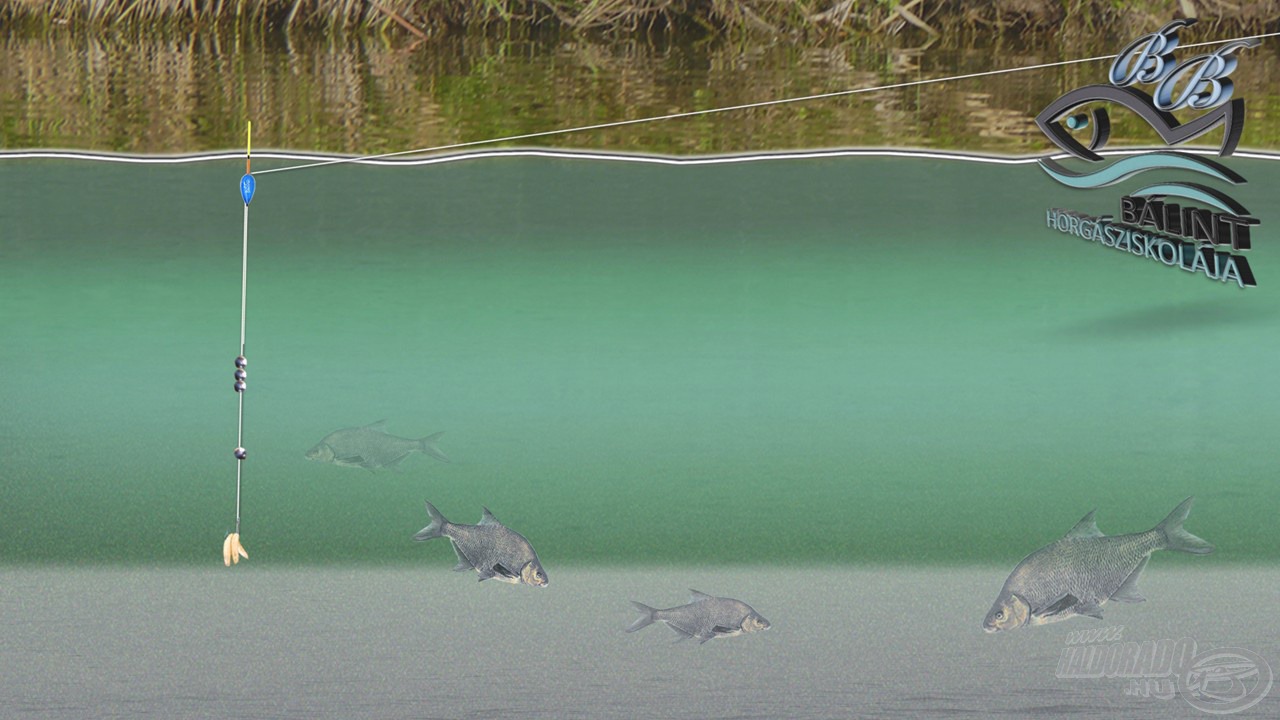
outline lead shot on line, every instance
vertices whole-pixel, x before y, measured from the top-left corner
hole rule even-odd
[[[240,559],[248,559],[248,555],[240,541],[237,522],[237,532],[229,533],[224,540],[223,550],[224,566],[228,566],[238,563]],[[236,369],[234,375],[235,379],[234,390],[238,393],[243,393],[247,387],[245,381],[247,377],[247,359],[242,355],[235,359]],[[247,456],[247,449],[238,446],[233,451],[234,457],[239,461],[245,460]]]

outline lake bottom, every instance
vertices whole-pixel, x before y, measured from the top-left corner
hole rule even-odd
[[[1211,717],[1178,696],[1166,700],[1134,693],[1147,682],[1121,678],[1058,678],[1064,649],[1081,644],[1081,630],[1110,628],[1107,639],[1138,642],[1191,638],[1199,649],[1243,647],[1275,666],[1280,659],[1280,623],[1275,612],[1280,571],[1266,567],[1204,568],[1152,561],[1142,581],[1145,604],[1105,606],[1106,621],[1085,618],[994,635],[983,634],[980,623],[1006,576],[1008,568],[688,568],[549,567],[551,585],[545,589],[477,582],[473,573],[453,573],[443,553],[418,567],[264,567],[259,559],[234,567],[136,569],[10,568],[0,570],[0,673],[0,716],[8,718],[525,718],[644,718],[1057,717],[1090,718]],[[687,602],[689,588],[744,600],[772,622],[770,631],[705,643],[675,642],[676,634],[659,624],[629,635],[622,631],[636,616],[628,600],[666,608]],[[1231,717],[1280,717],[1280,691],[1273,691],[1259,704]]]

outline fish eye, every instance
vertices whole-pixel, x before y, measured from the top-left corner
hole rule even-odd
[[[1001,620],[1004,618],[1005,614],[1003,610],[999,610],[995,615],[996,620]]]

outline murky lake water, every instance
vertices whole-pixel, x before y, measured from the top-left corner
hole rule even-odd
[[[339,166],[261,176],[251,211],[247,500],[254,547],[277,560],[417,561],[419,548],[405,539],[425,524],[424,497],[460,521],[476,522],[482,504],[531,536],[556,563],[775,562],[1010,562],[1098,506],[1107,530],[1147,530],[1187,495],[1199,495],[1193,525],[1223,549],[1212,562],[1275,561],[1280,554],[1270,477],[1280,453],[1272,438],[1280,384],[1268,368],[1280,352],[1274,227],[1257,226],[1248,256],[1261,287],[1245,291],[1046,228],[1046,207],[1117,214],[1117,191],[1065,191],[1033,164],[1005,166],[925,158],[852,157],[679,167],[593,159],[499,157],[420,167]],[[10,560],[203,562],[229,529],[236,409],[231,363],[238,350],[242,213],[238,159],[163,167],[9,159],[0,168],[9,196],[9,231],[0,238],[1,319],[7,511],[0,532],[0,558]],[[418,454],[379,472],[310,462],[302,455],[331,431],[384,420],[390,433],[413,439],[440,431],[449,465]],[[1280,161],[1230,160],[1249,181],[1236,197],[1264,217],[1280,177]]]

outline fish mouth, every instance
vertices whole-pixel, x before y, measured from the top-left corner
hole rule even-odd
[[[997,627],[984,624],[983,629],[984,633],[989,634],[995,634],[1000,630]]]

